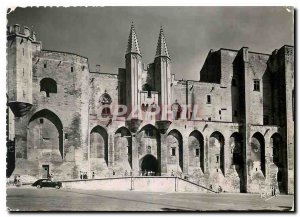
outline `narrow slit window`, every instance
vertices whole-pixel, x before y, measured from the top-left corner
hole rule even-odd
[[[171,149],[171,156],[176,156],[176,149],[177,148],[173,147]]]
[[[207,104],[211,104],[211,95],[207,95]]]
[[[200,156],[200,149],[198,148],[196,148],[195,153],[196,157]]]

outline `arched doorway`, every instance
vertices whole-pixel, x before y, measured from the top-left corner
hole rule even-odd
[[[28,124],[27,139],[27,144],[28,154],[27,158],[30,160],[36,160],[42,156],[44,161],[60,161],[64,158],[63,135],[63,126],[61,121],[57,115],[51,111],[47,109],[43,109],[35,113],[30,119]],[[48,154],[39,154],[44,152]]]
[[[149,154],[148,154],[141,159],[141,163],[140,168],[142,172],[142,175],[147,175],[145,176],[154,175],[158,175],[159,173],[158,161],[157,160],[153,155]]]
[[[136,136],[138,144],[138,153],[139,159],[146,155],[150,155],[157,159],[158,168],[160,168],[161,158],[161,142],[160,133],[156,127],[150,124],[148,124],[144,126],[139,131]],[[160,173],[160,169],[156,171]],[[141,166],[140,169],[141,171]]]
[[[250,159],[248,160],[248,164],[250,170],[257,172],[257,171],[261,171],[265,177],[265,143],[263,135],[261,133],[257,132],[252,136],[251,141]]]

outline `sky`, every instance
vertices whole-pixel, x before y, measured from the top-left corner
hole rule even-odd
[[[34,7],[32,8],[18,8],[7,15],[8,25],[18,24],[27,26],[36,32],[38,41],[42,41],[43,49],[54,50],[75,53],[87,57],[89,61],[90,71],[96,71],[96,64],[100,64],[102,72],[117,74],[119,68],[125,68],[125,55],[131,22],[134,24],[143,58],[143,63],[148,64],[153,62],[160,28],[162,24],[169,52],[172,60],[172,74],[175,74],[176,79],[182,79],[199,80],[201,68],[210,49],[217,50],[221,48],[238,49],[244,46],[249,47],[250,51],[269,53],[285,44],[294,45],[294,28],[293,13],[283,7],[87,7],[71,7],[67,8],[51,7],[43,8]]]

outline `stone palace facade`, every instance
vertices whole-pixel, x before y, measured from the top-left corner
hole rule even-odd
[[[116,74],[102,73],[99,65],[95,73],[90,71],[87,58],[76,54],[42,49],[42,42],[38,41],[35,33],[25,26],[22,30],[18,24],[7,28],[7,176],[26,175],[35,178],[45,177],[50,173],[58,179],[78,179],[80,171],[87,172],[90,178],[93,171],[96,178],[130,175],[138,176],[150,171],[152,175],[163,176],[173,175],[186,177],[204,186],[220,186],[227,192],[259,192],[263,186],[274,186],[282,193],[294,194],[295,139],[294,134],[294,47],[286,45],[268,54],[253,52],[246,47],[236,50],[222,48],[216,51],[210,49],[200,73],[200,80],[176,80],[171,68],[172,62],[162,27],[159,33],[154,62],[144,66],[135,28],[131,26],[125,58],[125,67],[119,69]]]

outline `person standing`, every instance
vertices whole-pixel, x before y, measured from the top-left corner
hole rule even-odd
[[[95,174],[93,170],[92,175],[92,179],[94,179],[95,178]]]
[[[80,179],[83,179],[83,173],[84,172],[80,171]]]

